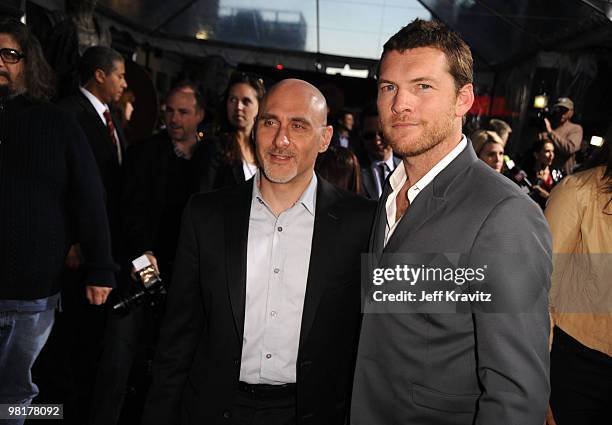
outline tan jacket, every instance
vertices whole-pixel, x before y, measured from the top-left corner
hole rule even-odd
[[[554,257],[550,305],[554,324],[586,346],[612,356],[612,202],[607,202],[612,198],[612,194],[602,192],[602,177],[606,167],[602,166],[567,177],[553,189],[546,208],[545,213],[552,232]]]
[[[568,120],[548,134],[548,137],[552,142],[555,148],[555,157],[553,165],[556,168],[562,169],[565,175],[571,174],[576,164],[575,153],[580,150],[583,136],[583,130],[581,126]]]

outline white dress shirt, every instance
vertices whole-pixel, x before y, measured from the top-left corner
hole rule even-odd
[[[80,87],[81,92],[90,102],[98,114],[103,123],[106,128],[107,126],[106,118],[104,116],[104,112],[109,110],[108,106],[100,101],[99,99],[85,88],[84,87]],[[114,129],[115,137],[117,141],[117,146],[116,146],[118,158],[118,161],[121,165],[122,159],[122,154],[118,135],[116,129]]]
[[[240,375],[240,381],[252,384],[283,384],[296,382],[296,365],[314,225],[317,179],[314,173],[309,185],[300,198],[291,208],[283,212],[277,217],[266,204],[259,190],[260,171],[255,174],[249,223],[247,253],[245,318]]]
[[[407,177],[403,160],[396,168],[389,180],[392,190],[386,201],[386,212],[387,216],[385,234],[385,247],[400,220],[396,220],[396,199],[399,192],[405,183],[407,179]],[[422,190],[466,148],[467,144],[467,138],[463,134],[460,143],[454,148],[425,174],[421,179],[414,184],[410,186],[407,192],[407,197],[410,204],[412,204],[414,200]]]

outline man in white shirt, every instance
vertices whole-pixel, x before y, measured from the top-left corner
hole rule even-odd
[[[547,291],[550,285],[551,257],[551,237],[539,208],[514,185],[478,159],[462,131],[462,119],[473,104],[472,59],[469,48],[459,36],[440,23],[416,20],[398,32],[385,45],[379,68],[377,103],[384,137],[402,160],[384,186],[371,239],[367,288],[351,408],[351,425],[391,424],[486,425],[494,423],[539,425],[544,422],[549,390]],[[400,271],[407,269],[424,274],[407,283]]]
[[[147,425],[196,424],[293,424],[344,425],[348,409],[360,315],[360,255],[366,248],[375,204],[353,194],[336,188],[314,174],[316,154],[327,150],[333,130],[326,123],[326,102],[319,90],[303,80],[282,80],[270,90],[262,102],[255,127],[256,152],[261,166],[254,179],[220,191],[194,196],[185,209],[182,226],[153,375],[153,381],[142,422]]]

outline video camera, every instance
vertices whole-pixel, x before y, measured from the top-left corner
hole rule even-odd
[[[113,304],[113,311],[122,314],[127,313],[133,306],[141,303],[148,299],[153,299],[157,296],[162,295],[166,293],[166,287],[159,274],[146,255],[142,255],[134,260],[132,263],[140,280],[134,284],[136,291],[130,291],[126,294],[121,294],[117,295],[116,300]]]

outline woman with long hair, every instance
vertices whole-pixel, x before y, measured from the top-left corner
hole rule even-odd
[[[326,151],[318,155],[315,166],[316,172],[322,177],[334,185],[345,190],[351,191],[357,194],[361,194],[361,169],[356,155],[348,149],[340,146],[330,146]]]
[[[612,151],[609,146],[612,139],[612,127],[607,131],[605,145],[596,157],[580,171],[565,178],[552,190],[545,213],[552,232],[554,261],[550,299],[553,332],[551,356],[551,413],[547,423],[556,425],[576,424],[587,425],[609,423],[612,400],[612,280],[612,262],[609,257],[612,252]]]
[[[531,150],[531,155],[523,166],[523,169],[526,170],[529,181],[533,184],[532,189],[529,195],[543,210],[545,207],[551,191],[561,180],[563,176],[562,172],[558,169],[551,168],[555,155],[555,149],[553,143],[546,139],[542,139],[535,142]]]
[[[215,189],[239,183],[248,180],[254,176],[257,170],[258,166],[252,134],[260,103],[265,93],[264,83],[261,78],[247,73],[234,73],[231,77],[223,98],[222,107],[223,109],[220,114],[220,123],[218,143],[210,169],[210,189]]]

